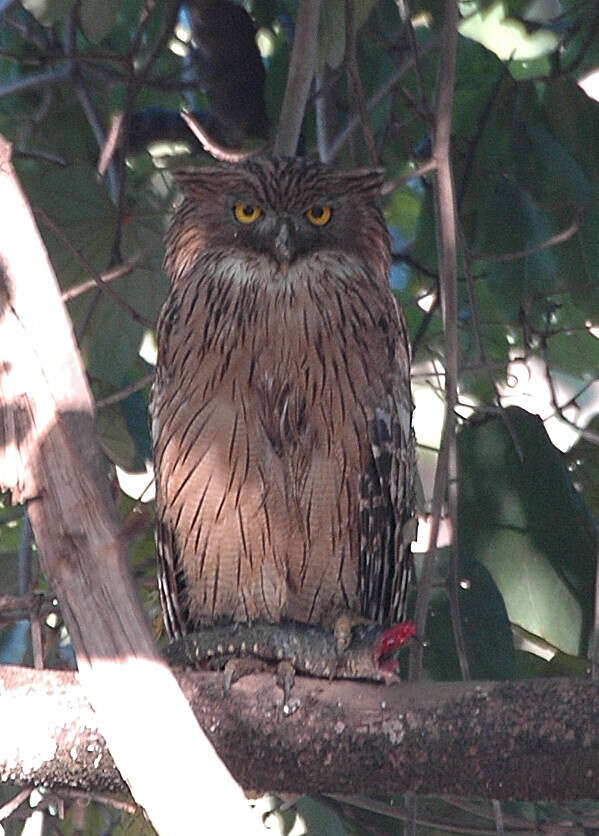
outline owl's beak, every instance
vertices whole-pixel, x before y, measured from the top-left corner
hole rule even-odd
[[[293,255],[292,236],[289,220],[283,219],[276,236],[274,245],[276,258],[280,266],[283,273],[287,273],[288,267]]]

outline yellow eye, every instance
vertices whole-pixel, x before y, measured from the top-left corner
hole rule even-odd
[[[246,224],[250,224],[256,221],[262,215],[262,209],[258,206],[243,202],[237,202],[234,206],[234,214],[236,219],[241,223]]]
[[[306,211],[306,216],[311,223],[316,226],[324,226],[330,221],[332,214],[332,208],[326,204],[322,206],[313,206]]]

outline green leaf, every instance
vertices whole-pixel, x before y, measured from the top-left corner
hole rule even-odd
[[[587,96],[570,76],[560,76],[546,80],[542,88],[542,102],[546,121],[554,137],[582,167],[587,177],[599,184],[599,103]]]
[[[537,678],[547,676],[548,664],[547,660],[531,652],[520,650],[515,650],[516,666],[516,678],[520,679],[529,678]]]
[[[519,123],[513,134],[514,149],[513,154],[514,165],[519,184],[525,190],[529,191],[533,198],[546,206],[560,206],[566,204],[577,207],[587,207],[595,195],[595,188],[578,162],[547,128],[530,118]]]
[[[483,565],[465,551],[460,550],[460,566],[459,571],[461,583],[458,593],[458,599],[467,656],[471,674],[474,679],[508,679],[514,677],[515,661],[512,635],[504,601],[491,575]],[[445,589],[438,589],[432,597],[427,634],[427,646],[425,650],[425,666],[428,676],[435,679],[461,680],[461,673],[455,648],[448,596]],[[437,584],[447,585],[447,549],[439,560]]]
[[[569,229],[574,221],[579,224],[579,229],[561,244],[553,249],[557,262],[560,279],[564,289],[570,292],[572,300],[579,309],[582,324],[587,320],[596,322],[599,318],[599,284],[596,280],[599,270],[599,201],[595,201],[592,206],[585,210],[582,216],[574,216],[572,211],[562,213],[556,219],[554,228]]]
[[[74,0],[21,0],[22,6],[30,12],[36,19],[41,24],[48,27],[52,26],[66,16],[73,4]]]
[[[410,289],[414,295],[417,290],[429,289],[435,283],[431,275],[436,276],[438,272],[434,206],[432,193],[430,189],[425,192],[417,227],[416,239],[411,250],[412,262],[410,269]],[[422,266],[425,272],[420,271],[415,265]]]
[[[111,461],[128,471],[140,471],[144,469],[144,461],[138,454],[135,443],[129,431],[124,417],[118,404],[114,404],[98,410],[97,419],[97,427],[101,442],[108,457]]]
[[[459,603],[466,647],[472,677],[476,679],[508,679],[514,677],[515,667],[514,649],[511,629],[504,601],[490,573],[483,564],[462,549],[460,553],[460,564],[461,584],[459,592]]]
[[[502,60],[525,60],[536,59],[554,51],[560,42],[558,36],[548,29],[538,29],[531,31],[519,20],[506,16],[505,4],[501,0],[497,0],[484,10],[471,14],[460,23],[458,29],[461,35],[479,42],[492,51]]]
[[[599,341],[589,331],[582,329],[572,332],[564,331],[551,337],[549,343],[549,355],[551,367],[564,371],[572,375],[587,378],[596,375],[599,362]]]
[[[322,73],[325,63],[332,69],[337,69],[342,63],[345,53],[345,0],[324,0],[321,6],[318,33],[318,53],[317,60],[318,74]],[[367,18],[375,0],[358,0],[354,4],[354,24],[356,33]]]
[[[385,207],[385,216],[389,224],[398,228],[403,238],[408,240],[415,237],[423,201],[423,192],[406,184],[394,190]]]
[[[551,443],[540,419],[515,406],[506,409],[505,420],[498,417],[465,426],[459,434],[460,478],[460,518],[459,543],[486,566],[502,594],[511,621],[540,636],[566,652],[577,655],[586,649],[589,627],[593,619],[596,535],[593,522],[584,503],[572,483],[561,454]]]
[[[584,497],[585,501],[591,509],[595,517],[599,519],[599,445],[590,440],[581,437],[579,441],[564,455],[573,479]],[[591,432],[599,435],[599,417],[595,417],[586,428]]]
[[[82,0],[79,13],[80,21],[84,32],[88,39],[94,43],[98,43],[103,40],[117,23],[117,14],[121,4],[121,0],[104,0],[101,4],[94,0]]]
[[[63,289],[90,278],[85,269],[66,243],[65,239],[81,253],[94,269],[101,273],[108,262],[116,218],[115,209],[110,200],[103,184],[98,184],[93,167],[85,162],[77,162],[65,168],[29,163],[19,163],[19,173],[24,187],[34,209],[41,208],[54,224],[58,232],[46,225],[43,217],[38,218],[38,223],[60,284]]]
[[[295,805],[296,810],[299,815],[304,821],[307,828],[306,833],[321,833],[331,834],[331,836],[347,836],[348,832],[345,827],[341,818],[325,802],[313,797],[305,796],[297,801]]]
[[[479,213],[478,226],[474,250],[478,258],[483,260],[479,267],[488,277],[488,290],[494,295],[498,310],[510,321],[517,321],[522,306],[527,298],[534,297],[543,300],[548,292],[557,285],[556,260],[551,248],[539,248],[553,233],[547,213],[533,202],[516,184],[502,176],[497,176],[488,186],[487,198]],[[515,253],[525,253],[520,257],[504,261],[496,260],[496,256],[511,255]],[[483,262],[486,255],[494,257],[488,262]]]

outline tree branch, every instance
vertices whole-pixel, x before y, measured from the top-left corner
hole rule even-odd
[[[375,142],[366,107],[363,87],[359,71],[357,56],[357,35],[355,23],[355,17],[354,0],[345,0],[346,38],[346,60],[348,73],[350,77],[357,106],[357,110],[361,123],[365,144],[368,150],[370,165],[378,166],[378,158]]]
[[[188,672],[176,675],[182,689],[215,748],[243,786],[257,790],[304,793],[393,794],[409,791],[504,799],[572,799],[594,797],[599,771],[599,685],[586,679],[554,679],[466,683],[401,683],[387,688],[376,684],[322,680],[298,677],[292,693],[294,712],[284,713],[281,694],[271,674],[251,675],[234,684],[230,695],[223,699],[221,674]],[[87,701],[76,673],[0,666],[1,705],[0,737],[3,741],[0,778],[26,783],[99,791],[122,791],[124,785],[104,744],[97,717]],[[197,764],[176,769],[178,782],[187,770],[197,775]],[[167,762],[167,769],[158,769],[162,782],[173,764]]]
[[[453,528],[449,576],[449,598],[457,653],[464,679],[469,679],[469,668],[459,611],[458,594],[459,585],[458,568],[458,514],[457,499],[458,489],[456,423],[456,415],[458,376],[458,348],[457,325],[458,318],[457,267],[457,248],[458,226],[451,157],[451,131],[456,59],[458,12],[457,3],[451,2],[446,5],[441,44],[441,57],[438,72],[434,134],[433,157],[436,163],[435,191],[441,304],[445,344],[445,390],[446,400],[444,432],[448,438],[447,480],[448,512]]]
[[[307,101],[313,76],[316,56],[319,15],[320,11],[320,0],[300,0],[296,23],[294,40],[287,82],[274,149],[275,155],[288,155],[292,156],[296,154]]]

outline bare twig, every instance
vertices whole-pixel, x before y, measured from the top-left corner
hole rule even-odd
[[[182,110],[180,115],[207,153],[217,160],[234,164],[242,162],[260,151],[265,149],[257,149],[249,151],[237,150],[228,149],[218,143],[214,138],[210,136],[193,115]]]
[[[564,404],[558,404],[557,399],[557,394],[550,367],[549,358],[549,354],[546,335],[541,336],[541,346],[544,363],[545,378],[549,389],[552,406],[556,415],[569,426],[576,430],[580,436],[591,443],[599,445],[599,434],[585,428],[579,426],[564,413],[565,409],[572,404],[576,396],[570,399]]]
[[[22,93],[29,91],[27,90],[38,89],[58,85],[67,81],[70,76],[70,68],[62,67],[25,78],[16,80],[12,82],[0,86],[0,98]]]
[[[149,22],[150,17],[156,6],[156,0],[146,0],[141,10],[135,33],[134,34],[129,50],[130,55],[134,55],[139,51],[142,41],[143,35]]]
[[[480,366],[486,374],[495,396],[495,403],[499,409],[499,413],[509,433],[520,461],[523,462],[523,454],[519,438],[510,416],[502,406],[500,394],[496,378],[492,371],[496,364],[489,361],[481,322],[477,296],[472,271],[471,256],[463,235],[461,235],[462,248],[472,323],[477,344],[480,360]],[[500,364],[505,368],[507,363]]]
[[[409,0],[397,0],[399,14],[406,31],[411,54],[414,58],[414,64],[416,75],[418,91],[418,100],[417,105],[419,111],[428,113],[430,111],[425,93],[425,85],[419,58],[419,51],[412,22]]]
[[[86,89],[81,81],[77,79],[74,82],[75,93],[95,137],[101,155],[106,142],[104,130],[97,115],[93,104]],[[106,165],[105,172],[107,174],[108,186],[111,200],[116,206],[118,195],[118,170],[111,159]]]
[[[4,821],[15,812],[22,803],[28,798],[32,791],[32,787],[26,787],[21,790],[9,801],[0,807],[0,821]]]
[[[491,803],[489,810],[487,805],[483,806],[479,803],[462,798],[447,796],[445,801],[458,809],[485,819],[494,821],[494,814]],[[539,828],[538,823],[532,823],[529,819],[504,812],[503,817],[504,823],[523,832],[539,832]]]
[[[132,394],[145,388],[151,384],[154,378],[154,374],[149,374],[132,384],[111,395],[96,401],[96,408],[100,409],[109,405],[120,402],[128,397]]]
[[[105,284],[129,274],[134,271],[144,255],[138,254],[112,269],[100,275],[101,281]],[[90,290],[98,287],[98,283],[95,278],[74,286],[62,292],[61,296],[62,302],[67,302],[82,295]]]
[[[437,544],[447,485],[447,468],[449,437],[447,420],[444,425],[435,471],[431,509],[431,521],[427,551],[424,556],[422,572],[419,579],[414,615],[417,636],[421,641],[411,643],[410,648],[410,680],[415,681],[419,680],[422,675],[423,654],[429,605],[433,587],[433,580],[437,554]]]
[[[15,149],[12,156],[24,159],[35,159],[65,167],[69,165],[68,160],[56,154],[40,150],[28,149]]]
[[[154,328],[154,323],[147,319],[139,313],[108,284],[104,281],[102,277],[88,261],[86,257],[82,254],[78,247],[74,245],[61,229],[41,208],[37,207],[35,213],[43,222],[53,232],[72,254],[83,268],[91,275],[98,288],[109,296],[124,310],[130,315],[132,319],[148,328]]]
[[[324,797],[333,799],[345,807],[349,806],[387,817],[392,820],[402,821],[406,823],[404,834],[407,836],[412,818],[414,826],[418,825],[436,830],[444,831],[448,830],[453,834],[472,834],[476,836],[495,836],[496,830],[489,827],[462,824],[448,817],[438,817],[417,813],[413,816],[408,804],[403,808],[396,803],[391,805],[383,801],[361,796],[346,796],[338,794],[328,794]],[[535,834],[540,832],[538,826],[519,818],[516,832],[520,834]],[[480,817],[481,813],[475,805],[470,805],[469,812]],[[418,799],[415,793],[407,793],[404,795]],[[388,829],[380,832],[388,832]],[[468,809],[465,805],[463,809]]]
[[[355,24],[355,17],[354,0],[345,0],[346,46],[346,57],[347,69],[350,76],[364,138],[370,159],[370,163],[374,166],[378,165],[378,159],[375,142],[366,107],[363,87],[359,71],[357,56],[357,36]]]
[[[472,262],[504,263],[524,258],[560,244],[568,240],[581,229],[582,217],[582,211],[572,222],[567,228],[551,236],[539,244],[533,245],[522,250],[509,253],[480,256],[472,256]]]
[[[171,35],[177,17],[179,5],[178,0],[166,0],[162,5],[163,17],[160,32],[146,56],[135,66],[137,57],[134,49],[130,49],[127,56],[128,71],[125,86],[125,94],[120,126],[121,150],[118,161],[118,173],[117,184],[118,192],[116,204],[117,212],[109,267],[121,261],[122,218],[125,213],[125,187],[127,175],[126,156],[123,149],[127,147],[130,118],[139,90],[145,81],[161,51]],[[149,5],[142,10],[137,32],[132,41],[134,47],[138,39],[137,37],[145,28],[148,20],[147,13],[153,5],[154,0],[148,0]]]
[[[457,4],[450,1],[446,6],[441,41],[441,53],[438,75],[433,154],[437,167],[435,185],[441,302],[445,341],[445,376],[446,409],[444,430],[447,434],[448,452],[447,464],[448,470],[447,485],[448,511],[452,526],[452,537],[448,585],[449,600],[457,652],[463,678],[468,679],[470,675],[459,609],[458,593],[459,589],[458,499],[456,413],[458,376],[457,297],[457,249],[458,227],[450,148],[451,136],[451,122],[454,92],[458,13]]]
[[[130,815],[134,815],[141,809],[133,803],[122,800],[112,795],[101,793],[90,793],[67,788],[61,788],[60,790],[49,794],[50,799],[58,797],[77,799],[87,802],[95,802],[125,813]]]
[[[5,14],[4,21],[10,26],[18,32],[25,41],[31,44],[45,56],[49,46],[49,38],[48,31],[36,25],[32,16],[23,17],[17,13],[13,16],[12,14]],[[11,4],[8,10],[11,11]]]
[[[379,89],[368,101],[366,110],[371,111],[392,92],[395,87],[407,72],[413,68],[415,64],[415,59],[412,54],[404,59],[398,67],[382,85]],[[355,115],[348,120],[346,127],[341,130],[336,138],[331,144],[328,150],[328,157],[329,161],[333,161],[338,155],[346,142],[360,124],[360,117]],[[437,40],[433,38],[421,50],[421,55],[427,54],[431,50],[437,45]]]
[[[84,84],[78,63],[76,30],[78,13],[78,7],[74,5],[66,19],[64,30],[64,52],[76,57],[69,59],[73,89],[96,140],[97,146],[101,149],[104,143],[104,131],[94,105]],[[118,172],[114,166],[110,166],[108,170],[108,184],[110,197],[113,203],[116,204],[118,195]]]
[[[274,149],[275,154],[292,156],[296,154],[307,101],[313,77],[316,57],[318,26],[320,10],[320,0],[300,0],[296,21],[295,32],[287,82]]]
[[[0,595],[0,621],[5,624],[20,620],[25,620],[30,618],[32,608],[35,604],[42,618],[51,613],[58,611],[58,606],[53,597],[37,593],[31,593],[23,596],[15,595]]]
[[[436,168],[436,164],[434,160],[430,160],[405,174],[404,174],[387,181],[383,185],[382,190],[382,194],[385,195],[390,193],[400,186],[435,170]]]
[[[112,119],[105,140],[100,146],[100,152],[96,168],[97,173],[100,178],[104,176],[112,164],[114,156],[121,143],[122,129],[123,123],[122,114],[115,114]]]

